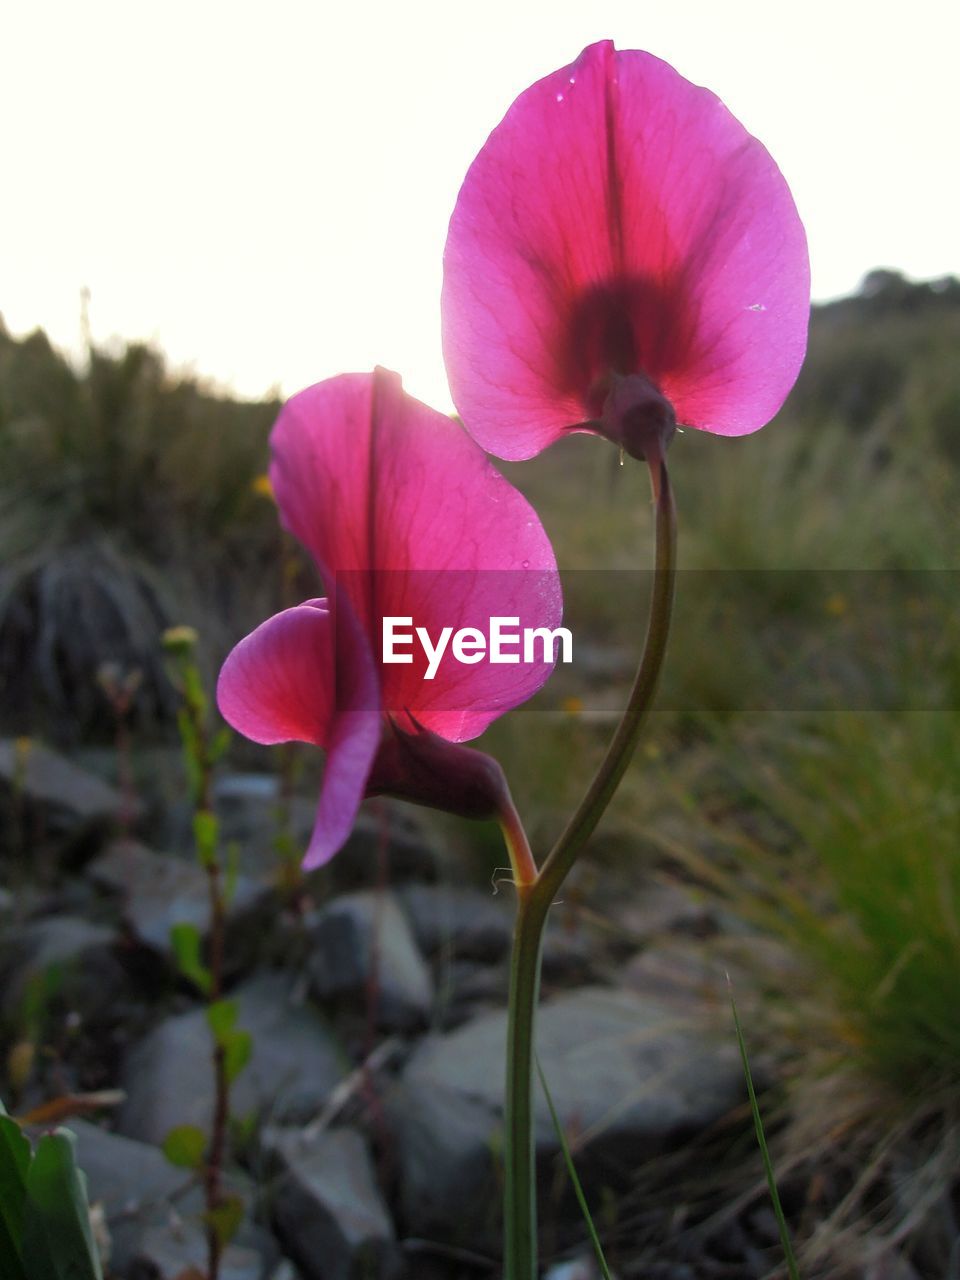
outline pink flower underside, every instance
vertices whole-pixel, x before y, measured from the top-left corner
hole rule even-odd
[[[269,618],[232,650],[219,675],[217,698],[220,711],[229,724],[253,741],[270,744],[294,740],[312,743],[326,749],[326,765],[314,829],[304,862],[307,870],[325,863],[344,843],[353,825],[380,740],[381,727],[375,666],[365,643],[335,645],[333,617],[326,600],[313,600]]]
[[[467,427],[484,448],[506,458],[531,457],[574,426],[599,415],[603,397],[599,383],[608,373],[647,373],[672,403],[680,423],[730,436],[755,431],[776,413],[795,379],[805,352],[809,305],[809,268],[804,231],[786,183],[770,156],[710,91],[693,85],[656,57],[603,42],[587,48],[576,62],[536,83],[516,100],[467,173],[451,222],[444,260],[443,313],[444,352],[454,400]]]
[[[376,375],[346,375],[315,386],[288,402],[273,432],[271,479],[285,523],[312,554],[335,599],[310,601],[270,618],[236,646],[222,667],[217,694],[221,714],[235,729],[257,742],[305,741],[326,749],[327,759],[316,823],[304,864],[309,869],[324,863],[342,846],[352,826],[380,743],[383,714],[393,714],[409,733],[422,726],[454,742],[477,736],[497,715],[530,697],[550,674],[548,663],[460,666],[449,653],[431,683],[421,681],[424,665],[379,667],[381,615],[412,616],[435,637],[441,626],[487,625],[489,615],[518,616],[523,626],[559,626],[562,604],[553,553],[542,527],[526,501],[494,470],[477,445],[450,420],[403,395],[398,377],[378,370]]]
[[[411,617],[435,639],[443,627],[477,626],[486,633],[490,616],[519,617],[521,626],[558,626],[563,605],[552,549],[542,526],[526,500],[498,474],[479,448],[455,422],[403,393],[398,376],[380,370],[374,375],[343,375],[308,389],[288,402],[273,432],[270,477],[285,524],[311,553],[329,590],[333,582],[349,602],[379,663],[382,616]],[[413,645],[414,664],[379,667],[381,708],[412,728],[411,720],[451,741],[464,741],[479,735],[494,718],[532,696],[550,674],[551,666],[540,663],[462,665],[448,649],[432,682],[422,680],[426,665],[419,644]]]

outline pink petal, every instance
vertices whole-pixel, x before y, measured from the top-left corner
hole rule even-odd
[[[315,826],[304,864],[308,870],[328,860],[346,841],[361,803],[380,736],[381,724],[374,666],[367,646],[353,634],[351,644],[334,643],[334,619],[326,600],[315,600],[287,610],[265,621],[232,650],[222,668],[217,687],[217,701],[222,715],[233,728],[254,741],[269,744],[294,740],[312,743],[326,749],[326,761]],[[341,626],[351,627],[349,614]]]
[[[378,714],[367,709],[344,712],[337,717],[330,738],[314,828],[303,861],[304,870],[313,870],[329,861],[343,846],[351,832],[360,805],[365,795],[367,782],[381,736],[381,720]]]
[[[603,42],[587,48],[575,63],[541,80],[517,98],[470,168],[454,210],[446,248],[443,296],[444,349],[454,400],[468,428],[483,446],[509,459],[532,456],[572,427],[599,416],[608,374],[645,373],[672,402],[679,422],[723,434],[743,434],[760,428],[781,406],[804,357],[809,309],[809,270],[804,232],[785,181],[767,152],[708,90],[692,85],[656,57]]]
[[[488,626],[490,615],[521,617],[523,626],[558,626],[562,605],[552,548],[531,506],[496,471],[475,442],[456,423],[403,393],[398,376],[379,369],[374,375],[345,375],[313,387],[288,402],[273,432],[271,479],[285,523],[312,553],[325,579],[348,597],[379,661],[382,616],[411,617],[436,637],[443,627]],[[457,742],[479,734],[493,718],[531,696],[549,676],[552,663],[462,665],[448,652],[433,682],[423,681],[425,662],[385,666],[381,674],[383,710],[399,716],[412,714],[419,724]]]
[[[283,523],[309,551],[323,575],[326,589],[332,592],[334,572],[365,571],[371,563],[371,495],[375,487],[371,473],[371,421],[373,382],[371,374],[345,374],[317,384],[292,397],[284,406],[270,436],[272,457],[269,475]]]
[[[253,741],[267,745],[296,740],[326,747],[335,713],[334,650],[331,614],[326,600],[314,600],[286,610],[266,620],[232,649],[220,672],[217,688],[217,701],[221,714],[234,729]]]

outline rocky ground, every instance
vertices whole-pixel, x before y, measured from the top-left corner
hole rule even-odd
[[[223,1280],[446,1280],[497,1275],[505,1005],[512,904],[508,885],[496,893],[458,882],[409,811],[385,806],[364,814],[349,845],[326,873],[301,882],[278,874],[273,852],[279,785],[271,774],[224,774],[217,782],[217,802],[226,842],[235,844],[238,864],[227,923],[227,980],[254,1051],[233,1089],[229,1185],[243,1197],[245,1217],[223,1260]],[[108,1106],[71,1121],[111,1276],[124,1280],[173,1280],[205,1262],[201,1191],[193,1174],[168,1162],[160,1146],[176,1125],[209,1126],[213,1105],[210,1035],[200,994],[176,971],[170,927],[187,921],[207,930],[206,877],[191,859],[188,814],[176,788],[158,806],[122,797],[95,774],[41,747],[0,742],[0,793],[7,873],[0,894],[0,989],[6,1102],[20,1115],[54,1097],[108,1090]],[[723,1213],[725,1177],[751,1147],[743,1074],[731,1034],[716,1035],[709,1017],[724,978],[702,943],[720,924],[684,887],[661,882],[618,904],[616,929],[570,905],[558,905],[546,946],[538,1047],[556,1105],[619,1276],[667,1280],[773,1275],[779,1258],[775,1225],[761,1195],[750,1194]],[[592,1280],[594,1274],[544,1098],[538,1095],[537,1126],[544,1242],[551,1280]],[[303,842],[313,814],[306,796],[288,811],[293,842]],[[910,1280],[893,1262],[872,1280]],[[130,830],[117,835],[118,813]]]

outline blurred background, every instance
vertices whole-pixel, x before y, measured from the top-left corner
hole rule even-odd
[[[671,447],[682,539],[678,612],[658,711],[622,789],[557,911],[546,959],[543,1058],[616,1275],[666,1279],[783,1275],[738,1064],[725,973],[731,973],[804,1276],[875,1280],[960,1277],[960,1016],[960,614],[955,583],[960,495],[960,195],[949,142],[956,116],[956,14],[922,0],[890,22],[867,4],[812,4],[793,14],[760,4],[489,4],[481,13],[436,5],[109,4],[11,8],[0,52],[5,188],[0,229],[0,1097],[25,1117],[56,1099],[75,1124],[115,1276],[179,1276],[203,1260],[198,1206],[164,1139],[180,1123],[209,1124],[203,985],[170,931],[189,920],[209,955],[205,876],[194,866],[188,778],[180,750],[185,680],[161,642],[167,627],[194,627],[196,678],[209,691],[227,649],[269,613],[317,592],[308,561],[280,531],[265,475],[267,434],[284,395],[345,369],[396,368],[413,394],[452,412],[439,350],[439,290],[446,223],[467,165],[517,92],[600,37],[653,52],[718,93],[783,168],[809,233],[815,299],[808,361],[784,410],[763,433],[730,441],[685,431]],[[252,1059],[236,1084],[227,1173],[243,1207],[223,1263],[230,1278],[496,1275],[498,1086],[510,891],[490,892],[502,856],[497,831],[371,804],[350,847],[319,877],[297,873],[320,765],[306,750],[263,751],[234,739],[210,772],[222,857],[235,874],[225,979],[253,1039]],[[528,709],[495,725],[482,743],[504,763],[538,854],[548,849],[601,753],[625,696],[643,628],[653,536],[645,477],[600,440],[580,436],[506,472],[533,501],[556,545],[579,660]],[[547,1118],[540,1134],[546,1259],[559,1280],[593,1274]],[[112,1106],[62,1101],[119,1089]]]

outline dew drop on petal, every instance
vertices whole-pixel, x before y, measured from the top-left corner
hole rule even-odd
[[[524,559],[522,562],[522,567],[527,570],[530,566],[530,562],[529,559]]]
[[[556,99],[557,103],[563,102],[564,96],[562,92],[557,92]]]
[[[765,305],[761,303],[750,304],[746,309],[751,311],[760,312],[764,312],[766,309]]]

